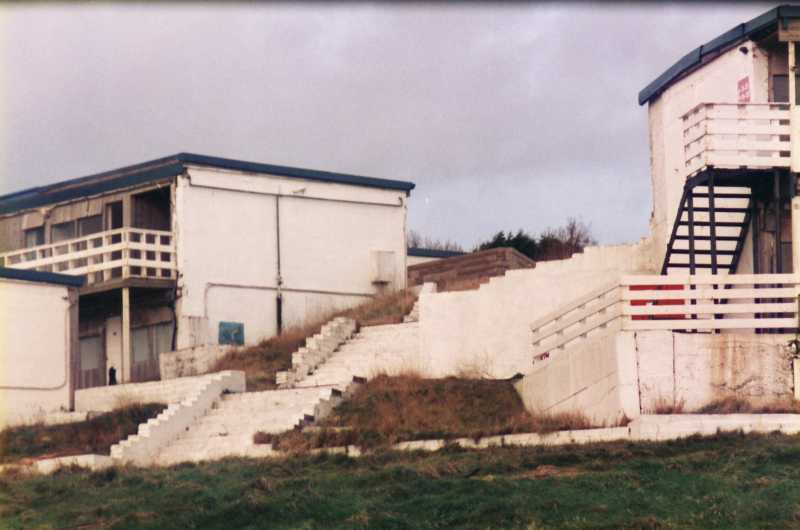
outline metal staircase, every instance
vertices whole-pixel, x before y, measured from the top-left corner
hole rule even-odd
[[[712,274],[724,271],[735,273],[747,234],[754,205],[753,189],[747,180],[739,179],[716,180],[713,172],[709,171],[687,180],[682,195],[662,267],[661,274],[668,274],[671,270],[680,269],[693,275],[699,269],[709,269]]]

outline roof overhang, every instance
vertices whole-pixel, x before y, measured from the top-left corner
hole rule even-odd
[[[266,174],[315,181],[399,191],[409,194],[416,184],[410,182],[282,166],[237,160],[190,153],[180,153],[175,155],[80,178],[73,179],[0,196],[0,215],[7,214],[37,207],[65,202],[83,197],[92,196],[172,178],[185,172],[188,166],[199,166],[260,174]]]
[[[0,279],[6,279],[42,283],[61,285],[69,287],[82,287],[85,281],[83,276],[77,276],[48,272],[0,267]]]

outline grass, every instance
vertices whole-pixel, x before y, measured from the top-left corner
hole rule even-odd
[[[0,476],[0,527],[12,529],[53,528],[231,529],[246,528],[368,528],[372,529],[487,528],[651,529],[666,528],[797,528],[800,520],[800,438],[780,435],[749,435],[727,434],[705,439],[692,439],[663,443],[619,443],[564,447],[512,448],[472,451],[451,448],[434,453],[381,453],[356,459],[339,456],[309,456],[272,460],[229,459],[221,462],[152,469],[116,468],[98,472],[64,470],[52,476]]]
[[[800,402],[788,400],[781,401],[777,401],[763,405],[757,406],[744,399],[736,397],[726,397],[714,401],[698,409],[695,413],[702,414],[723,414],[746,413],[763,413],[768,414],[783,413],[800,414]]]
[[[0,463],[7,463],[29,458],[49,456],[63,456],[88,453],[108,454],[112,445],[137,432],[138,425],[159,414],[167,406],[160,404],[147,404],[143,405],[132,405],[94,417],[86,421],[57,425],[46,426],[41,424],[13,427],[0,431]]]
[[[478,438],[488,435],[527,432],[550,432],[558,430],[590,428],[590,422],[581,414],[569,414],[534,416],[526,411],[511,381],[461,378],[424,379],[414,373],[397,376],[380,375],[356,390],[352,397],[338,406],[317,428],[291,431],[277,435],[256,434],[256,442],[273,444],[276,448],[295,452],[320,447],[351,445],[372,449],[410,440],[465,437]]]
[[[416,297],[411,291],[404,290],[374,298],[352,309],[332,313],[301,326],[296,326],[286,329],[282,334],[263,341],[259,344],[234,350],[218,361],[211,371],[232,370],[240,370],[245,372],[248,391],[275,390],[275,373],[291,369],[291,354],[296,351],[305,344],[306,339],[319,332],[323,325],[335,316],[345,316],[355,319],[359,326],[367,326],[400,323],[413,307]]]

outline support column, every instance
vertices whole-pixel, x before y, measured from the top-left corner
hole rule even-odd
[[[130,298],[130,288],[126,287],[122,289],[122,320],[121,324],[122,330],[122,372],[119,378],[120,383],[131,382],[132,349],[131,338]]]

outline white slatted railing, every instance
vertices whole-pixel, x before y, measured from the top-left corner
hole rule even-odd
[[[685,175],[690,176],[709,166],[724,168],[770,168],[790,166],[790,113],[788,103],[701,103],[682,116],[685,159]]]
[[[798,328],[798,307],[800,292],[800,276],[791,274],[760,274],[756,275],[690,275],[648,276],[634,275],[623,276],[619,281],[601,288],[539,319],[531,325],[534,360],[545,358],[591,336],[611,330],[670,330],[674,331],[757,330],[785,330],[793,332]]]
[[[171,232],[166,231],[132,228],[121,228],[97,233],[79,238],[14,251],[0,254],[0,264],[7,267],[84,276],[88,284],[96,284],[114,279],[140,278],[161,279],[176,279],[176,264],[174,239]]]

